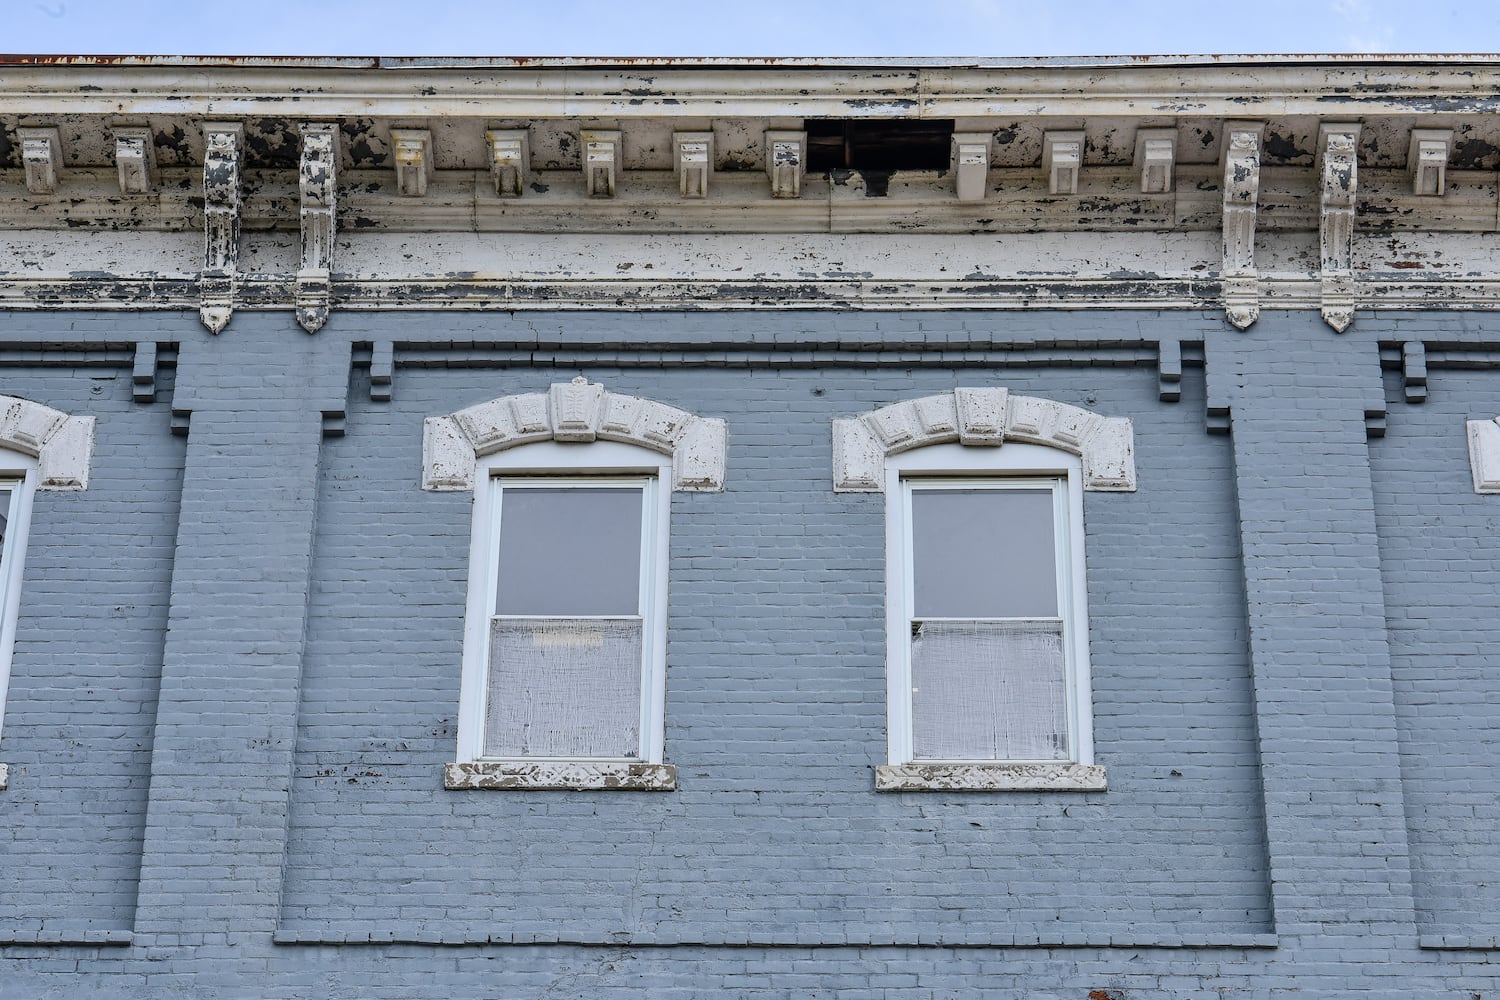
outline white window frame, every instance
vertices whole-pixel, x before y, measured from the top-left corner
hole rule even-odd
[[[0,636],[0,737],[2,739],[20,604],[21,590],[34,493],[38,483],[38,463],[35,458],[0,448],[0,485],[8,486],[10,495],[3,547],[0,551]],[[0,788],[5,788],[8,782],[7,766],[0,762]]]
[[[670,777],[649,770],[649,766],[663,764],[669,539],[672,468],[671,458],[635,445],[597,441],[589,443],[536,442],[477,459],[457,737],[457,764],[449,767],[448,787],[562,787],[657,788]],[[497,588],[501,490],[507,485],[644,486],[640,604],[643,622],[641,742],[639,758],[490,758],[483,754],[490,626]],[[648,775],[641,783],[631,778]]]
[[[932,445],[885,457],[887,584],[887,700],[888,766],[877,769],[877,787],[883,790],[1103,790],[1103,771],[1094,764],[1083,514],[1084,470],[1080,457],[1050,447],[1010,442],[999,448],[978,448],[955,444]],[[1054,519],[1060,606],[1064,638],[1069,760],[1031,761],[1001,760],[933,761],[912,759],[912,690],[910,644],[912,597],[910,496],[913,485],[1016,487],[1046,485],[1055,489]]]

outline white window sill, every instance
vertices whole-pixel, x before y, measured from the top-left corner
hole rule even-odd
[[[631,762],[576,762],[566,761],[532,762],[507,761],[503,762],[468,762],[450,763],[444,766],[444,788],[451,790],[598,790],[671,791],[675,789],[676,769],[674,765]]]
[[[1104,766],[1066,763],[1009,764],[1001,763],[959,764],[913,764],[884,765],[875,767],[875,786],[877,791],[1053,791],[1073,792],[1104,791],[1108,788]]]

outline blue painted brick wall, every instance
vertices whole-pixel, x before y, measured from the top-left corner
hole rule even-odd
[[[218,339],[184,315],[0,313],[1,390],[100,419],[92,481],[85,494],[38,494],[1,756],[12,782],[0,795],[0,997],[875,997],[1116,998],[1487,997],[1500,989],[1493,967],[1494,761],[1498,498],[1472,494],[1461,420],[1498,413],[1495,371],[1434,368],[1430,401],[1412,407],[1379,368],[1382,347],[1408,339],[1496,346],[1490,320],[1437,314],[1364,317],[1341,338],[1308,313],[1268,313],[1246,334],[1211,313],[338,314],[313,338],[282,314],[241,313]],[[727,491],[673,496],[666,758],[679,766],[679,791],[664,794],[444,792],[439,767],[453,757],[471,498],[420,490],[421,419],[576,375],[729,422]],[[831,491],[830,420],[959,385],[1000,385],[1135,421],[1139,491],[1085,497],[1095,739],[1111,790],[1087,795],[874,794],[870,768],[884,759],[883,499]],[[155,404],[130,402],[129,347],[140,339],[180,345]],[[1179,404],[1157,400],[1155,339],[1203,340],[1206,371],[1189,365]],[[374,403],[352,346],[397,340],[394,400]],[[1389,407],[1389,436],[1366,441],[1365,412]],[[1229,436],[1205,433],[1209,404],[1231,411]],[[347,411],[347,436],[321,438],[324,414]],[[189,437],[169,434],[170,411],[191,412]],[[106,929],[130,943],[83,943]]]
[[[149,785],[149,765],[174,548],[183,453],[182,440],[170,436],[166,410],[134,405],[129,368],[27,366],[0,368],[0,393],[36,400],[72,414],[97,416],[97,438],[88,491],[35,493],[0,760],[10,766],[10,788],[0,792],[0,927],[14,934],[130,928],[132,923]]]
[[[1431,397],[1421,406],[1404,407],[1385,438],[1371,448],[1381,540],[1382,574],[1388,616],[1419,919],[1424,933],[1494,937],[1500,904],[1500,806],[1500,583],[1500,498],[1474,494],[1463,430],[1466,420],[1500,416],[1500,377],[1495,372],[1443,371],[1433,374]]]

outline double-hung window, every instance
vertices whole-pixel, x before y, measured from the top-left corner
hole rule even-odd
[[[666,616],[666,569],[671,470],[664,457],[621,443],[562,444],[548,442],[523,446],[483,462],[477,487],[459,736],[460,770],[449,781],[459,787],[605,787],[670,788],[670,769],[663,768]]]
[[[654,571],[657,481],[653,478],[588,478],[498,477],[491,481],[493,533],[498,545],[489,561],[494,611],[488,623],[482,757],[495,759],[646,760],[652,755],[649,684],[654,680],[646,665],[655,661]]]
[[[1038,762],[1071,759],[1077,725],[1068,718],[1076,709],[1068,696],[1069,632],[1070,577],[1065,478],[1016,477],[979,479],[903,479],[901,485],[906,524],[903,612],[908,628],[905,656],[910,679],[910,755],[913,760],[953,762],[996,761]]]
[[[999,450],[937,445],[887,459],[888,657],[890,766],[882,769],[882,788],[1096,787],[1102,776],[1093,765],[1090,711],[1080,463],[1076,457],[1034,445],[1012,443]]]
[[[718,492],[724,488],[726,433],[725,422],[642,397],[613,393],[581,376],[539,392],[504,396],[423,422],[423,489],[473,492],[473,521],[458,722],[458,758],[443,769],[449,789],[540,789],[669,790],[675,788],[675,768],[663,761],[667,618],[668,523],[673,491]]]
[[[0,730],[2,728],[20,600],[21,581],[32,498],[36,477],[35,462],[9,452],[0,451],[0,616],[0,682]],[[0,764],[0,788],[6,787],[9,772],[4,764]]]

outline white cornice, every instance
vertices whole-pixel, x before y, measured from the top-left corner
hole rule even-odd
[[[976,65],[837,65],[772,61],[772,67],[706,63],[648,63],[640,67],[580,62],[534,68],[512,64],[454,67],[436,61],[351,65],[337,61],[103,62],[37,65],[0,63],[0,114],[29,115],[79,114],[240,117],[277,113],[306,117],[609,117],[627,119],[658,117],[1039,117],[1056,116],[1251,117],[1404,114],[1437,114],[1460,119],[1500,111],[1500,63],[1491,58],[1471,61],[1292,61],[1195,64],[1143,63]]]

